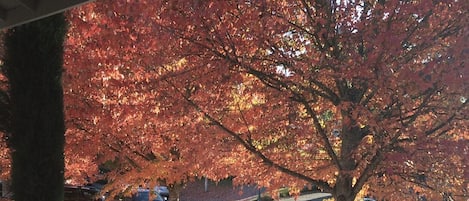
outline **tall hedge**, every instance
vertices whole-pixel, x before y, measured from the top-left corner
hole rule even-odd
[[[57,14],[44,19],[10,29],[5,36],[5,43],[4,70],[10,84],[9,88],[11,116],[11,135],[8,143],[12,149],[12,189],[15,201],[63,201],[64,187],[64,156],[63,152],[65,131],[63,105],[63,92],[61,82],[61,78],[63,67],[63,44],[66,31],[66,22],[63,14]]]

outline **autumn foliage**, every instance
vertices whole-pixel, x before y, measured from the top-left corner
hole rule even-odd
[[[414,198],[416,191],[432,199],[451,192],[455,198],[467,196],[467,139],[467,100],[468,88],[466,60],[467,56],[467,4],[459,1],[433,2],[423,1],[332,2],[328,1],[250,1],[246,2],[192,1],[185,2],[143,1],[100,1],[70,12],[71,29],[68,42],[66,82],[67,120],[69,124],[68,136],[69,159],[71,170],[86,170],[90,163],[118,160],[115,181],[125,183],[157,178],[173,183],[194,176],[207,176],[216,180],[233,174],[239,183],[253,183],[274,188],[286,185],[298,190],[308,184],[333,193],[337,200],[352,200],[365,186],[373,195],[388,199]],[[81,169],[72,165],[86,165]]]
[[[97,175],[97,164],[112,171],[106,175],[116,189],[132,183],[156,182],[177,183],[196,177],[206,176],[215,180],[233,176],[238,184],[256,183],[274,190],[282,186],[290,186],[294,194],[306,186],[314,186],[331,193],[338,201],[353,200],[361,191],[385,200],[410,200],[422,195],[433,201],[449,195],[456,200],[463,200],[469,196],[469,159],[468,102],[469,94],[468,41],[468,4],[464,1],[320,1],[142,1],[102,0],[68,12],[70,26],[66,46],[64,83],[67,131],[66,159],[68,179],[75,181]]]

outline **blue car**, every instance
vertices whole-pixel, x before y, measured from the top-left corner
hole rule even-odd
[[[156,191],[156,186],[155,189],[153,192],[149,189],[143,188],[139,188],[137,189],[137,193],[132,196],[132,201],[150,201],[150,196],[151,197],[153,197],[153,199],[151,201],[167,201],[169,197],[169,191],[167,191],[168,194],[168,196],[167,197],[163,196]],[[151,196],[151,193],[154,193],[153,196]],[[165,193],[164,189],[162,192]],[[167,190],[167,187],[166,189]]]
[[[157,186],[155,187],[154,188],[154,192],[159,195],[163,198],[163,201],[165,201],[169,200],[169,191],[167,187],[165,186]]]

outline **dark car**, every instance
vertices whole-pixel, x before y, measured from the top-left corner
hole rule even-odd
[[[64,187],[64,201],[104,201],[105,199],[104,197],[100,197],[98,196],[99,192],[98,190],[91,188],[82,186],[66,185]]]

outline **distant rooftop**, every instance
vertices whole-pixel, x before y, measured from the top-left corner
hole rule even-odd
[[[0,0],[0,29],[10,28],[18,25],[26,23],[61,12],[84,3],[92,1],[93,0]]]

